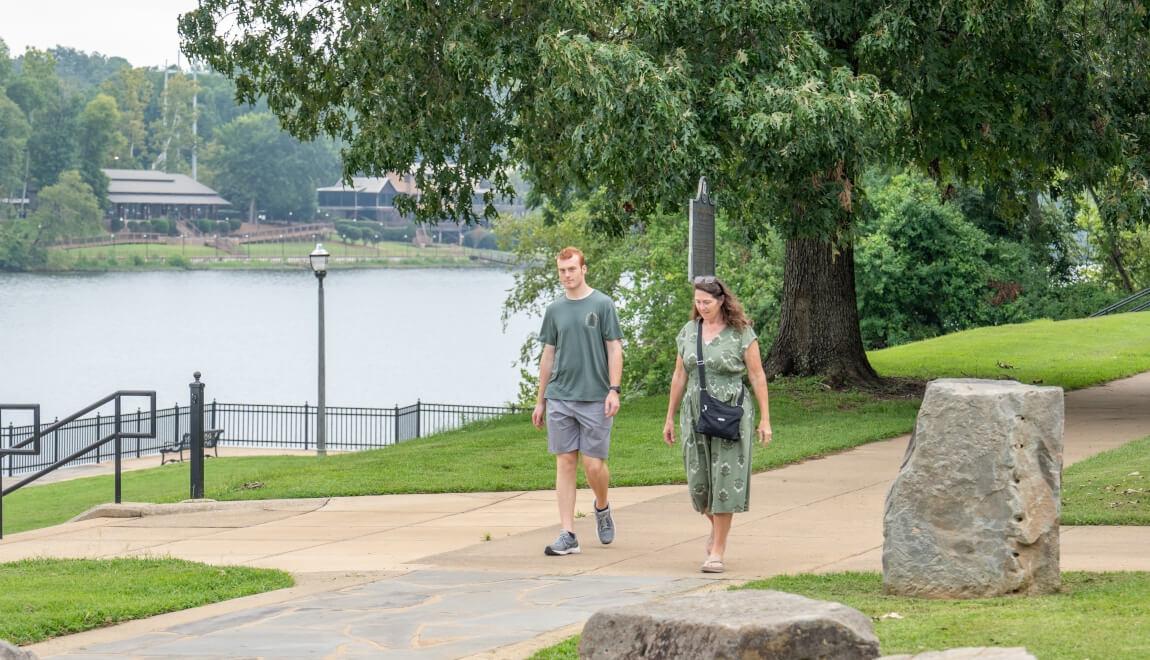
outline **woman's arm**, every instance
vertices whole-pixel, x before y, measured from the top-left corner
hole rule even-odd
[[[760,419],[756,431],[757,438],[761,444],[768,445],[772,439],[773,434],[770,421],[768,387],[765,374],[762,365],[758,341],[754,340],[745,350],[744,358],[753,392],[757,402],[760,414]]]
[[[673,445],[675,441],[674,434],[675,416],[684,396],[688,377],[684,367],[681,355],[677,355],[670,390],[668,409],[663,432],[663,439],[666,444]]]

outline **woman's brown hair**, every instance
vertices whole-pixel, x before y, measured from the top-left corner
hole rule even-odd
[[[726,323],[737,331],[741,331],[752,325],[736,295],[717,277],[709,276],[705,277],[696,277],[694,283],[694,290],[702,291],[720,300],[721,302],[720,310]],[[691,319],[696,321],[700,318],[696,307],[692,301],[692,310]]]

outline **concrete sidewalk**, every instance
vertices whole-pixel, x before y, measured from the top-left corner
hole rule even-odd
[[[31,556],[171,556],[212,563],[284,568],[301,578],[298,587],[54,640],[33,647],[40,655],[76,658],[131,657],[389,657],[452,658],[481,653],[520,658],[531,647],[574,633],[595,608],[739,580],[794,572],[880,569],[883,499],[906,450],[904,437],[754,476],[751,512],[736,516],[723,576],[698,574],[707,528],[704,519],[692,512],[683,486],[612,489],[619,539],[608,547],[596,543],[591,516],[576,520],[584,553],[560,558],[544,557],[542,549],[557,533],[554,497],[551,492],[414,495],[141,507],[151,515],[135,518],[98,518],[10,536],[0,543],[0,562]],[[1150,373],[1067,395],[1064,463],[1068,464],[1150,433]],[[1081,527],[1062,529],[1062,565],[1065,570],[1150,570],[1150,527]],[[590,511],[590,493],[579,493],[580,507]]]

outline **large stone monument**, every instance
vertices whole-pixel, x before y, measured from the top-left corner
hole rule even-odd
[[[1056,592],[1060,586],[1059,549],[1060,490],[1063,438],[1063,393],[1061,388],[1028,386],[1012,381],[945,379],[929,383],[904,462],[887,496],[884,519],[883,582],[887,594],[942,598],[967,598]]]

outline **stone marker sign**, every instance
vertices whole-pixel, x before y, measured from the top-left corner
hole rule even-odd
[[[1061,388],[1028,386],[1012,381],[945,379],[929,383],[902,466],[887,496],[884,518],[883,589],[890,594],[943,598],[967,598],[1056,592],[1060,586],[1059,547],[1060,490],[1063,441],[1063,393]]]
[[[706,178],[701,176],[698,185],[697,197],[690,200],[688,213],[689,225],[688,266],[688,280],[693,281],[695,277],[714,276],[716,271],[715,207],[709,196]]]
[[[610,608],[596,612],[584,626],[579,647],[579,657],[599,660],[633,658],[792,658],[849,660],[878,658],[879,643],[869,618],[858,611],[844,605],[776,591],[747,590],[693,594],[630,606]]]

